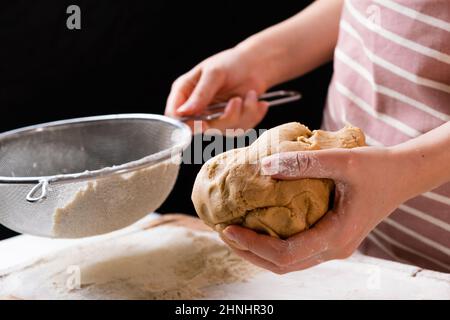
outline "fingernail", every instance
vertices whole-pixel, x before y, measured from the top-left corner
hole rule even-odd
[[[233,233],[228,230],[228,228],[227,228],[223,230],[223,234],[227,237],[226,238],[234,242],[237,242],[237,238]]]
[[[248,250],[248,248],[244,247],[241,243],[240,244],[238,238],[233,233],[226,229],[221,233],[226,237],[226,238],[231,245],[235,248],[243,251]]]
[[[257,100],[257,96],[256,91],[252,90],[251,90],[247,93],[246,98],[246,99],[251,101],[255,101]]]
[[[236,97],[232,98],[229,102],[230,106],[232,104],[237,104],[235,105],[242,103],[242,98],[240,97]]]
[[[275,175],[279,173],[279,158],[277,157],[273,157],[273,156],[269,158],[265,158],[261,160],[261,165],[260,167],[261,175],[268,175],[270,176]]]
[[[186,112],[190,109],[190,105],[186,104],[183,105],[179,108],[176,110],[178,114],[182,114]]]

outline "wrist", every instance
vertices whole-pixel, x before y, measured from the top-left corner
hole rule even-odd
[[[284,78],[282,70],[284,69],[280,64],[281,61],[286,61],[285,54],[285,49],[280,46],[272,46],[260,36],[258,35],[254,35],[240,43],[235,48],[235,50],[250,63],[255,74],[261,81],[265,83],[267,89],[284,81]]]
[[[448,173],[448,169],[442,161],[443,160],[439,151],[409,143],[394,146],[389,148],[392,161],[394,165],[399,182],[399,186],[404,201],[414,197],[435,188],[449,180]]]

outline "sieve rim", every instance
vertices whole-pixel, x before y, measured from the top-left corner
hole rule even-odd
[[[161,115],[155,114],[133,113],[127,114],[115,114],[85,117],[75,118],[55,121],[33,125],[0,133],[0,141],[24,134],[36,132],[69,125],[85,123],[90,123],[114,120],[157,120],[174,126],[182,131],[181,140],[171,147],[161,151],[133,161],[111,167],[106,167],[90,171],[75,173],[46,176],[22,177],[14,177],[0,176],[0,183],[11,184],[34,184],[43,182],[60,183],[70,181],[85,181],[115,174],[122,174],[155,164],[171,158],[174,154],[181,154],[188,146],[191,142],[192,138],[192,132],[188,125],[176,119]]]

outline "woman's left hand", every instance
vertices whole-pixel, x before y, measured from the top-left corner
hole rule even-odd
[[[394,210],[400,204],[407,199],[408,182],[401,162],[394,149],[374,147],[363,147],[352,149],[335,149],[315,151],[280,153],[262,160],[262,174],[271,175],[274,179],[327,178],[334,180],[336,187],[333,209],[325,214],[312,228],[284,240],[257,233],[249,229],[237,226],[228,226],[223,232],[222,238],[235,250],[237,254],[255,264],[279,274],[305,269],[328,260],[345,258],[351,255],[371,230]]]

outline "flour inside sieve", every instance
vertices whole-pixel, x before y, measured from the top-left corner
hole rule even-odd
[[[72,193],[74,195],[61,201],[53,215],[52,236],[59,238],[77,238],[97,235],[107,233],[127,226],[157,209],[166,199],[173,187],[179,170],[179,162],[170,159],[129,173],[112,175],[87,182]]]

